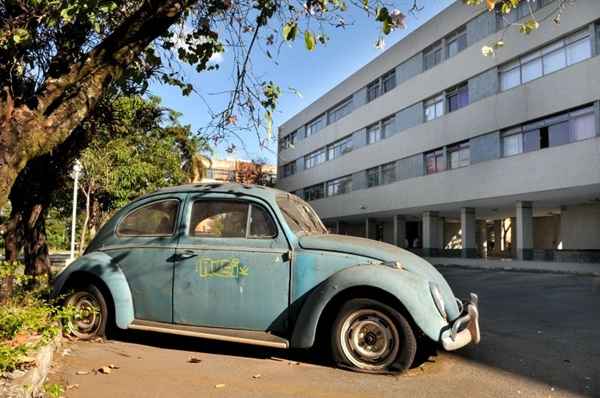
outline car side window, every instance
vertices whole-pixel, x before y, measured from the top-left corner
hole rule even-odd
[[[175,199],[170,199],[150,204],[135,210],[127,215],[121,222],[117,229],[117,234],[123,236],[168,236],[174,233],[177,216],[177,212],[179,205],[179,201]]]
[[[251,215],[249,237],[254,238],[271,238],[276,236],[277,230],[271,217],[264,208],[256,205],[251,205]]]
[[[276,236],[276,228],[271,218],[262,207],[243,202],[231,201],[219,201],[201,200],[193,203],[192,208],[189,233],[189,236],[211,238],[269,238]]]

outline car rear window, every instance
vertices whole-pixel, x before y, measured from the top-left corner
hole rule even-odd
[[[175,199],[171,199],[153,203],[137,209],[130,213],[122,220],[117,229],[117,234],[123,236],[164,236],[173,235],[175,228],[175,224],[179,205],[179,201]]]

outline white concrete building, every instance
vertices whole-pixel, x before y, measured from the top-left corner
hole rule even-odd
[[[456,2],[279,127],[278,187],[300,195],[310,202],[334,232],[364,236],[423,251],[429,254],[491,255],[564,261],[600,261],[600,53],[600,0],[579,0],[563,14],[559,25],[548,21],[528,37],[521,34],[501,16]],[[554,12],[559,2],[549,0],[530,0],[539,18]],[[493,57],[483,57],[481,47],[502,38],[506,45]],[[525,1],[513,18],[527,17]]]

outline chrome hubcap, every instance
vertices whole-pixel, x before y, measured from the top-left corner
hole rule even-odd
[[[392,364],[398,354],[399,346],[399,336],[396,327],[390,318],[383,313],[373,309],[363,309],[354,312],[347,317],[342,326],[340,336],[340,341],[342,349],[350,362],[359,368],[369,370],[378,370],[383,369]]]

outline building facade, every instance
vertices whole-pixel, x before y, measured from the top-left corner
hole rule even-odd
[[[279,127],[278,187],[295,193],[311,203],[332,231],[378,239],[433,255],[504,256],[528,259],[598,261],[600,238],[600,0],[581,0],[565,10],[558,25],[549,20],[525,37],[513,23],[527,21],[530,5],[540,19],[556,11],[558,0],[531,0],[512,13],[510,19],[456,2]],[[505,44],[493,57],[483,57],[481,48],[502,38]]]
[[[206,165],[207,169],[206,177],[205,181],[233,182],[246,183],[254,183],[267,186],[275,186],[277,177],[277,167],[272,164],[264,164],[251,161],[235,159],[236,160],[226,159],[207,159]]]

